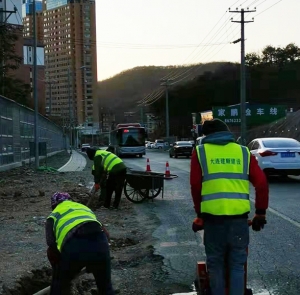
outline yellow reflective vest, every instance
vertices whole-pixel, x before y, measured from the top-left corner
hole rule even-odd
[[[101,226],[101,224],[97,219],[94,213],[87,207],[79,203],[74,202],[70,201],[64,201],[56,206],[56,207],[49,216],[48,219],[50,218],[54,220],[54,225],[53,229],[56,237],[56,241],[58,250],[61,251],[61,248],[64,242],[64,240],[69,231],[79,224],[85,222],[98,222]]]
[[[229,143],[226,145],[218,145],[206,143],[196,148],[198,157],[202,170],[202,190],[201,213],[206,213],[214,215],[226,215],[230,216],[237,215],[241,215],[250,212],[250,207],[249,194],[250,190],[249,175],[250,153],[247,147],[239,145],[235,143]]]
[[[103,150],[97,150],[94,157],[96,157],[100,155],[103,159],[102,160],[102,164],[104,168],[104,171],[108,172],[112,171],[111,170],[115,165],[123,162],[121,159],[114,154]],[[96,169],[94,167],[94,165],[92,169]]]

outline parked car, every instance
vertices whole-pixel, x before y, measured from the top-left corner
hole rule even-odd
[[[249,150],[256,158],[261,169],[268,175],[281,175],[285,176],[290,175],[300,175],[300,142],[291,138],[287,138],[275,137],[273,138],[257,138],[251,141],[248,145]]]
[[[165,145],[165,144],[164,140],[156,139],[158,140],[155,140],[153,147],[153,148],[158,149],[163,149]]]
[[[171,148],[170,147],[169,154],[170,158],[174,157],[177,158],[179,157],[177,156],[186,156],[188,159],[192,154],[193,148],[193,144],[188,141],[179,141],[175,142]]]
[[[85,150],[90,147],[90,144],[82,144],[81,147],[81,151],[83,152],[87,151]]]
[[[155,143],[149,141],[145,144],[146,148],[151,149],[151,145]]]

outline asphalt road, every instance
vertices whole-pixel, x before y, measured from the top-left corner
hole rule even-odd
[[[159,152],[149,150],[144,158],[125,158],[124,160],[129,167],[140,170],[145,171],[146,167],[146,158],[149,158],[151,170],[157,172],[165,172],[166,161],[169,161],[171,174],[177,174],[178,178],[164,181],[164,199],[160,195],[152,201],[148,201],[135,205],[138,212],[152,216],[154,221],[159,223],[157,229],[153,232],[153,236],[156,240],[155,251],[164,257],[164,266],[169,275],[169,280],[188,285],[192,285],[195,275],[196,262],[205,258],[201,235],[192,233],[191,224],[195,216],[192,200],[190,194],[189,179],[190,159],[183,158],[171,159],[167,152]],[[270,180],[270,208],[267,214],[268,223],[262,232],[251,232],[251,238],[248,263],[248,287],[252,288],[254,294],[267,295],[281,295],[285,294],[292,295],[298,295],[300,291],[300,252],[299,248],[300,238],[300,181],[290,179],[286,180],[275,178]],[[250,197],[255,198],[253,189]],[[252,216],[255,211],[252,207]]]

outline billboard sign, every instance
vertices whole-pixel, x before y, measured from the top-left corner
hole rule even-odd
[[[246,119],[247,125],[257,126],[258,125],[267,124],[273,122],[282,118],[286,116],[286,106],[280,105],[272,105],[252,104],[246,103]],[[235,105],[225,106],[213,107],[213,117],[221,120],[228,124],[235,125],[239,125],[241,122],[241,117],[240,104]]]

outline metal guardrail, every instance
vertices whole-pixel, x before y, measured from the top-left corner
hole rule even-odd
[[[7,98],[0,96],[0,167],[3,166],[15,163],[20,163],[25,160],[29,159],[30,155],[29,143],[34,141],[34,111]],[[62,150],[69,146],[67,137],[63,135],[63,129],[42,115],[39,115],[39,142],[45,142],[47,145],[47,154]]]

